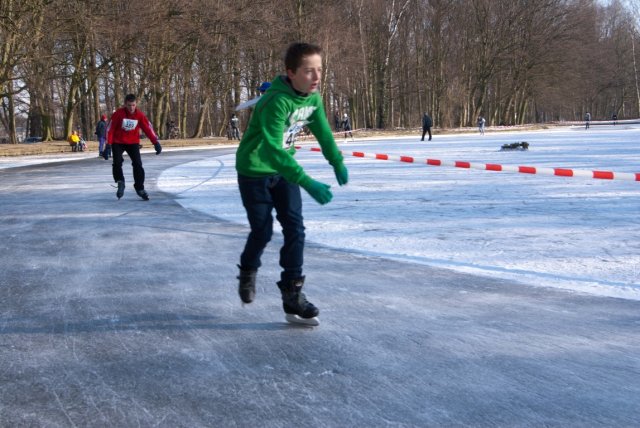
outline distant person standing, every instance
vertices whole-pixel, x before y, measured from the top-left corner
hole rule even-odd
[[[617,123],[618,118],[616,113],[615,112],[612,116],[613,125],[616,125]]]
[[[237,117],[235,113],[233,113],[231,118],[230,120],[231,134],[231,138],[234,139],[240,140],[239,123],[239,118]]]
[[[175,125],[174,121],[170,120],[168,121],[167,121],[165,125],[166,133],[165,137],[168,139],[170,139]]]
[[[340,122],[341,124],[339,113],[336,111],[334,114],[334,128],[336,132],[339,132],[340,130]]]
[[[83,137],[81,132],[79,130],[78,133],[79,140],[78,147],[78,151],[84,152],[87,148],[87,146],[86,142]]]
[[[137,98],[133,93],[125,96],[125,105],[114,112],[107,130],[107,144],[112,148],[113,158],[112,172],[114,180],[117,184],[117,196],[119,200],[123,195],[125,187],[125,180],[122,167],[124,159],[123,155],[125,151],[131,160],[133,169],[134,187],[138,196],[145,200],[150,200],[144,188],[145,172],[142,165],[140,150],[140,129],[150,139],[154,146],[156,154],[160,154],[162,150],[158,137],[154,131],[151,124],[143,112],[137,109]]]
[[[479,116],[477,120],[477,124],[479,131],[481,135],[484,135],[485,131],[485,127],[486,121],[484,117],[483,116]]]
[[[347,113],[344,113],[342,121],[342,128],[345,134],[344,138],[347,139],[347,132],[353,141],[353,136],[351,131],[351,127],[350,120]]]
[[[428,114],[429,113],[425,112],[422,118],[422,136],[421,141],[424,141],[425,135],[428,133],[429,136],[428,141],[432,141],[432,137],[431,128],[433,124],[432,119]]]
[[[585,129],[589,129],[590,127],[591,116],[590,112],[587,112],[585,115]]]
[[[95,135],[97,136],[99,144],[99,156],[103,156],[103,152],[105,147],[106,139],[107,121],[106,123],[107,116],[103,114],[98,122],[96,126]]]

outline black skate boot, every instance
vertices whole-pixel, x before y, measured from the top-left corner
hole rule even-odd
[[[119,200],[122,196],[123,196],[125,188],[125,182],[123,181],[117,181],[117,191],[116,195]]]
[[[247,270],[238,265],[240,271],[237,277],[239,281],[238,290],[240,297],[243,303],[247,304],[252,303],[255,297],[256,289],[256,282],[257,270]]]
[[[147,193],[144,189],[140,190],[136,190],[137,195],[144,200],[147,201],[149,200],[149,197]]]
[[[283,308],[286,315],[285,317],[288,322],[315,326],[319,325],[319,320],[316,318],[319,313],[319,309],[311,303],[307,301],[305,294],[301,291],[304,284],[305,276],[289,281],[281,281],[277,283],[282,293]]]

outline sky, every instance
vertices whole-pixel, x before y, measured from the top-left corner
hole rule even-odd
[[[640,173],[640,125],[593,125],[588,131],[579,126],[531,132],[489,131],[483,136],[477,134],[435,135],[431,142],[420,142],[420,136],[374,139],[338,140],[350,175],[349,185],[338,187],[331,168],[320,153],[310,150],[318,144],[304,141],[295,157],[312,178],[331,184],[335,199],[323,207],[303,192],[306,241],[343,251],[387,258],[492,277],[510,279],[519,284],[558,288],[580,293],[640,300],[640,181],[601,179],[501,172],[425,165],[424,158],[492,164],[628,173]],[[234,155],[217,156],[213,151],[205,151],[200,160],[171,168],[161,173],[157,183],[160,190],[173,194],[183,206],[233,223],[248,225],[237,188]],[[354,151],[414,157],[421,162],[407,163],[350,156]],[[500,151],[502,144],[523,141],[530,143],[529,151]],[[281,233],[276,221],[275,234]],[[274,236],[273,245],[280,245]]]

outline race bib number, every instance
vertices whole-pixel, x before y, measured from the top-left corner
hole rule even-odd
[[[136,128],[138,124],[138,120],[128,119],[124,118],[122,122],[122,126],[123,130],[128,131],[132,131]]]
[[[306,125],[310,123],[308,119],[317,108],[314,106],[309,106],[298,109],[289,116],[289,125],[283,136],[283,148],[288,149],[295,144],[296,136],[301,133]]]

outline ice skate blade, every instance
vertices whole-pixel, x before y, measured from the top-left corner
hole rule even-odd
[[[294,324],[304,325],[311,326],[319,326],[319,320],[317,317],[311,318],[303,318],[298,316],[294,314],[285,314],[285,318],[287,322]]]

